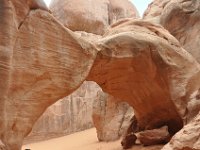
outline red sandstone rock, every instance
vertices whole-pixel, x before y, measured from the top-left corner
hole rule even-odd
[[[199,88],[198,79],[200,70],[200,66],[194,58],[182,48],[178,41],[163,28],[145,21],[134,21],[130,19],[112,26],[101,39],[93,42],[89,41],[83,37],[78,35],[66,28],[47,12],[40,10],[30,10],[30,8],[23,0],[15,1],[2,0],[0,3],[0,16],[1,20],[0,25],[0,35],[3,35],[0,42],[0,87],[1,91],[0,98],[0,137],[2,142],[8,150],[19,150],[23,141],[24,137],[28,135],[34,123],[45,110],[49,106],[61,98],[70,94],[78,88],[86,79],[95,81],[102,87],[104,91],[112,95],[117,98],[122,99],[129,103],[135,109],[135,113],[140,129],[154,129],[159,126],[167,125],[171,134],[175,133],[182,128],[183,118],[183,112],[187,112],[187,104],[193,97],[196,101],[198,97],[197,90]]]
[[[196,58],[199,63],[200,61],[200,53],[199,49],[200,43],[199,39],[200,37],[200,32],[199,28],[200,24],[200,1],[196,0],[186,0],[188,1],[180,0],[175,1],[171,0],[158,1],[160,0],[154,0],[154,1],[147,10],[145,14],[144,18],[150,20],[155,20],[156,17],[157,22],[164,26],[170,33],[178,39],[185,49],[189,52]],[[199,133],[195,132],[194,127],[195,129],[194,123],[190,123],[191,120],[193,120],[192,122],[196,122],[193,119],[200,111],[200,96],[199,98],[200,92],[199,88],[200,82],[200,74],[198,74],[192,78],[191,83],[187,85],[188,93],[182,100],[189,98],[190,100],[180,104],[180,108],[186,105],[187,110],[184,114],[184,120],[185,124],[189,123],[189,124],[184,127],[172,140],[169,145],[165,148],[166,150],[175,149],[179,150],[184,149],[195,149],[193,144],[198,142],[192,138],[199,136]],[[183,134],[185,128],[189,134]],[[199,143],[195,145],[200,145]]]
[[[195,90],[188,91],[188,85],[196,86],[200,86],[198,83],[194,82],[193,78],[197,77],[200,72],[199,64],[194,60],[192,56],[185,51],[180,45],[178,41],[165,30],[161,27],[144,21],[134,21],[130,20],[121,23],[116,26],[115,25],[103,36],[104,38],[99,41],[98,46],[99,52],[88,78],[90,80],[96,81],[106,92],[114,96],[127,101],[134,109],[136,118],[137,118],[139,126],[142,130],[149,129],[153,129],[160,126],[167,125],[169,128],[170,133],[174,133],[182,128],[182,112],[185,112],[187,108],[183,105],[191,98],[186,96],[195,92]],[[183,97],[187,97],[184,100]]]
[[[158,129],[148,130],[137,133],[137,137],[141,143],[142,144],[145,146],[155,145],[160,144],[164,144],[168,142],[169,142],[170,139],[170,135],[168,131],[168,127],[164,126],[166,127],[163,127]]]

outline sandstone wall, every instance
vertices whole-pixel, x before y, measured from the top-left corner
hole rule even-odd
[[[98,93],[96,99],[98,99],[94,101],[93,110],[93,114],[92,114],[94,125],[96,128],[97,132],[97,136],[100,142],[101,141],[113,141],[119,139],[125,132],[129,126],[131,122],[130,121],[134,114],[132,107],[131,107],[125,102],[117,102],[116,98],[101,91],[98,91]]]
[[[25,142],[31,142],[48,139],[50,138],[57,137],[64,135],[67,135],[75,132],[84,130],[93,127],[92,115],[93,101],[98,100],[97,97],[97,92],[102,90],[101,89],[98,85],[93,82],[85,82],[79,89],[69,96],[66,97],[57,102],[48,108],[45,112],[39,119],[34,126],[32,131],[27,138]]]

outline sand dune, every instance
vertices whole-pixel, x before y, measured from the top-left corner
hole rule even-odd
[[[113,142],[105,143],[107,142],[98,142],[96,135],[96,131],[93,127],[93,129],[91,129],[80,132],[66,136],[49,140],[41,142],[25,145],[23,146],[22,150],[28,149],[35,150],[122,150],[121,143],[120,145],[120,140]],[[130,150],[147,150],[147,148],[138,146],[135,147]],[[160,150],[161,148],[161,146],[157,146],[155,147],[151,147],[153,148],[148,147],[148,150]]]

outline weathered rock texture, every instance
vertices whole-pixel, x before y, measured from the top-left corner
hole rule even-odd
[[[199,150],[200,148],[200,114],[198,114],[195,118],[180,131],[175,135],[172,139],[162,150]]]
[[[168,30],[171,34],[177,38],[187,51],[191,53],[197,60],[199,63],[200,61],[200,49],[199,51],[200,43],[200,28],[199,30],[200,22],[200,1],[198,0],[186,0],[188,1],[182,0],[154,0],[154,1],[149,7],[146,11],[145,15],[144,16],[145,19],[149,19],[156,20],[157,23],[159,23]]]
[[[87,76],[95,58],[94,50],[91,50],[89,46],[84,50],[80,44],[72,32],[65,28],[47,12],[40,10],[31,10],[26,0],[12,1],[2,0],[0,2],[1,28],[0,35],[3,35],[0,44],[0,69],[0,87],[1,91],[0,98],[0,111],[1,116],[0,123],[0,137],[7,150],[19,150],[21,146],[23,139],[31,130],[34,123],[47,107],[59,99],[64,97],[70,94],[80,86]]]
[[[75,31],[85,31],[91,33],[99,34],[102,35],[105,31],[108,26],[113,23],[120,19],[125,18],[136,18],[138,17],[138,13],[134,5],[128,0],[61,0],[63,1],[57,0],[52,0],[52,4],[51,2],[50,8],[54,16],[67,27],[72,30]]]
[[[26,142],[31,142],[41,140],[45,140],[54,137],[70,134],[74,132],[80,131],[93,127],[92,112],[93,114],[93,103],[95,100],[98,101],[97,96],[97,92],[101,90],[98,85],[92,82],[85,82],[79,89],[69,96],[68,96],[57,102],[47,109],[45,112],[36,123],[34,126],[32,131],[26,139]]]
[[[145,146],[155,145],[162,144],[166,144],[168,141],[169,143],[169,141],[171,137],[168,131],[168,127],[164,126],[165,127],[162,127],[158,129],[148,130],[137,133],[137,138],[139,139],[140,143],[144,145]]]
[[[72,30],[81,32],[77,32],[81,36],[88,39],[90,41],[94,42],[94,39],[98,39],[102,37],[97,35],[91,34],[92,33],[99,34],[103,34],[106,28],[111,24],[123,18],[129,17],[134,18],[138,18],[138,13],[135,7],[132,3],[127,0],[91,0],[80,0],[76,1],[72,0],[65,0],[61,1],[57,0],[53,0],[50,7],[54,16],[64,25]],[[97,134],[99,140],[104,141],[112,141],[118,139],[129,124],[129,117],[125,121],[127,123],[123,123],[124,121],[123,119],[126,118],[124,110],[129,108],[123,104],[118,104],[113,100],[106,100],[106,97],[110,99],[111,96],[107,96],[100,102],[105,104],[109,102],[111,104],[108,109],[106,105],[100,109],[105,112],[105,114],[101,113],[101,120],[94,119],[94,125],[101,124],[101,128],[98,128],[100,126],[94,126],[97,127]],[[98,102],[98,98],[96,98],[95,103],[96,105],[101,103]],[[88,34],[87,32],[92,32]],[[123,127],[120,125],[123,124]],[[112,119],[111,115],[112,113]],[[99,109],[94,109],[97,110]],[[121,113],[123,114],[118,114]]]
[[[147,20],[155,21],[163,26],[174,36],[178,39],[185,49],[195,57],[198,62],[200,62],[200,32],[200,1],[196,0],[186,0],[188,1],[180,0],[164,0],[162,1],[158,0],[154,0],[153,2],[146,11],[144,18]],[[187,109],[184,120],[185,124],[189,123],[189,124],[184,127],[177,135],[175,135],[170,143],[165,149],[167,150],[173,149],[177,150],[186,149],[200,149],[199,146],[199,131],[195,130],[198,126],[194,123],[198,121],[193,118],[200,112],[200,92],[199,88],[200,82],[200,75],[193,78],[194,82],[197,82],[196,87],[192,83],[188,87],[189,90],[193,90],[195,94],[193,94],[186,96],[191,98],[185,105],[187,105]],[[190,124],[191,119],[192,121]]]
[[[128,127],[129,127],[130,121],[134,113],[133,110],[127,103],[123,102],[117,102],[118,100],[112,96],[104,93],[105,92],[99,91],[98,94],[97,100],[94,101],[93,114],[93,121],[97,131],[97,136],[100,142],[101,141],[111,141],[119,139],[125,132]]]
[[[105,92],[127,102],[134,108],[135,114],[138,124],[139,130],[154,129],[166,125],[169,129],[169,133],[174,134],[183,127],[183,118],[187,116],[187,106],[191,99],[197,100],[199,96],[198,90],[200,89],[199,79],[200,71],[200,66],[197,62],[188,52],[184,50],[176,39],[172,36],[163,27],[144,21],[136,21],[129,19],[114,24],[101,39],[92,42],[66,28],[57,21],[49,12],[41,10],[30,10],[30,7],[25,0],[0,0],[0,16],[1,20],[0,25],[1,29],[0,34],[2,37],[0,43],[0,87],[1,91],[0,98],[0,138],[6,150],[20,150],[23,139],[31,130],[34,123],[48,107],[59,99],[71,94],[74,91],[86,80],[91,80],[100,85]]]
[[[99,34],[103,34],[97,31],[96,24],[101,32],[111,23],[115,22],[119,19],[126,17],[138,17],[137,11],[133,5],[127,0],[126,1],[122,0],[98,1],[94,3],[94,1],[58,1],[54,0],[51,6],[53,13],[58,20],[59,20],[66,26],[73,30],[78,30],[80,35],[90,40],[94,41],[95,38],[100,38],[100,36],[90,34],[82,31],[86,31],[90,32],[92,30]],[[71,133],[75,131],[80,131],[92,126],[91,123],[92,120],[90,119],[83,120],[83,125],[81,121],[77,122],[80,118],[84,118],[84,115],[73,113],[73,108],[76,108],[76,103],[85,103],[85,107],[87,107],[87,113],[86,118],[91,118],[92,112],[92,104],[94,100],[98,103],[98,98],[92,97],[94,98],[89,98],[87,102],[84,101],[88,98],[84,97],[78,99],[76,98],[79,94],[79,91],[68,98],[66,98],[62,101],[48,109],[44,116],[38,120],[31,134],[28,138],[28,140],[39,140]],[[120,114],[120,117],[118,116],[120,112],[122,112],[129,108],[128,106],[124,107],[125,104],[121,104],[122,105],[120,108],[120,104],[117,104],[113,101],[113,105],[111,105],[113,108],[109,107],[109,110],[107,107],[103,108],[107,114],[112,114],[114,119],[110,121],[107,115],[101,116],[101,120],[94,119],[94,124],[104,124],[104,128],[98,129],[97,135],[99,138],[99,140],[106,141],[114,140],[118,139],[129,124],[129,119],[127,118],[125,124],[124,121],[125,113]],[[61,109],[63,113],[60,116],[50,112]],[[108,18],[102,26],[98,26],[100,22],[107,17]],[[103,7],[99,9],[99,5],[105,6],[106,10],[102,10]],[[93,85],[88,85],[87,88],[93,88]],[[71,122],[74,116],[77,121]],[[108,103],[106,99],[103,99],[104,103]],[[79,110],[83,111],[86,109],[84,107]],[[94,18],[90,18],[92,13]],[[80,20],[83,20],[82,24],[80,24]],[[76,15],[80,13],[82,15]],[[117,105],[118,109],[115,108]],[[67,110],[62,110],[65,108]],[[73,7],[76,6],[76,9]],[[107,122],[109,125],[106,125]],[[123,109],[120,111],[119,109]],[[121,128],[121,124],[123,125]],[[110,128],[106,127],[110,126]]]
[[[128,101],[131,106],[133,106],[140,130],[156,128],[168,124],[170,133],[174,133],[182,128],[182,118],[186,111],[187,103],[191,98],[189,97],[193,94],[198,95],[194,92],[199,89],[199,85],[195,79],[199,77],[200,72],[199,64],[194,60],[192,56],[185,51],[180,45],[178,41],[174,38],[165,30],[161,27],[144,21],[126,21],[112,26],[112,28],[105,34],[103,39],[99,41],[98,46],[99,52],[96,59],[88,79],[96,81],[103,89],[103,90],[116,97]]]

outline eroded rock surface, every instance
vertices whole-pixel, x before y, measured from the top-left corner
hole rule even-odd
[[[50,8],[54,16],[67,27],[72,30],[75,31],[84,31],[101,35],[103,34],[108,26],[113,23],[120,19],[125,18],[136,18],[138,17],[138,13],[135,7],[130,1],[126,0],[61,0],[63,1],[57,0],[52,0],[52,4],[51,2]]]
[[[155,21],[163,26],[174,36],[178,39],[185,49],[194,56],[199,63],[200,61],[200,49],[199,51],[200,43],[200,14],[200,1],[196,0],[186,0],[188,1],[180,0],[175,1],[171,0],[164,0],[162,1],[158,0],[154,0],[153,2],[147,10],[145,14],[144,18],[148,20]],[[196,149],[194,145],[200,141],[198,137],[199,133],[196,132],[195,128],[196,126],[194,118],[200,111],[200,103],[199,98],[200,92],[199,88],[200,82],[200,75],[198,74],[192,78],[193,82],[187,86],[188,91],[194,91],[193,94],[190,94],[183,98],[190,97],[186,104],[187,106],[187,110],[185,114],[184,121],[186,125],[178,134],[174,136],[173,140],[168,145],[165,149],[175,149],[180,150],[189,149]],[[193,121],[190,123],[191,119]],[[199,143],[195,145],[200,145]],[[196,82],[196,85],[193,83]],[[199,150],[199,147],[197,146]]]
[[[28,4],[24,0],[14,1],[3,0],[0,2],[1,20],[0,25],[2,29],[0,35],[4,35],[0,44],[0,55],[1,65],[0,76],[1,74],[0,85],[1,90],[0,99],[1,104],[0,137],[7,150],[19,150],[22,144],[23,139],[31,130],[34,123],[47,107],[59,99],[64,97],[70,94],[80,86],[85,79],[95,58],[95,54],[93,50],[87,49],[83,49],[81,44],[75,40],[76,38],[72,32],[65,28],[46,11],[38,10],[31,10]]]
[[[34,123],[48,107],[59,99],[64,97],[70,94],[78,88],[86,79],[97,82],[103,89],[107,93],[127,102],[134,108],[136,117],[140,130],[153,129],[166,125],[169,129],[169,134],[174,134],[182,128],[183,124],[183,118],[187,116],[187,105],[192,99],[196,101],[199,96],[198,91],[200,87],[199,80],[200,66],[194,58],[182,48],[178,41],[166,30],[160,26],[145,21],[128,19],[117,23],[112,26],[101,39],[92,42],[78,35],[66,28],[51,15],[47,11],[39,10],[30,10],[30,6],[22,0],[16,1],[1,0],[0,3],[0,16],[1,20],[0,25],[0,35],[4,35],[1,40],[0,45],[0,86],[1,90],[0,99],[0,137],[7,150],[19,150],[23,140],[31,130]]]
[[[159,23],[168,30],[171,34],[177,38],[187,51],[191,53],[197,60],[199,63],[200,61],[200,49],[199,51],[200,43],[199,41],[200,37],[200,32],[199,28],[200,24],[200,1],[198,0],[175,0],[177,1],[171,0],[154,0],[153,2],[146,11],[144,18],[147,19],[156,20],[157,23]]]
[[[168,131],[168,127],[164,126],[165,127],[157,128],[159,129],[148,130],[137,133],[137,137],[141,144],[143,144],[145,146],[155,145],[162,144],[166,144],[168,141],[169,143],[169,141],[171,137]]]
[[[199,84],[194,81],[195,77],[199,77],[200,67],[193,57],[184,50],[176,39],[170,35],[168,31],[161,27],[144,21],[140,21],[126,20],[113,26],[98,43],[98,49],[100,50],[90,73],[89,79],[97,82],[106,92],[119,98],[127,101],[134,109],[138,124],[141,129],[152,129],[166,125],[168,126],[171,134],[175,133],[182,128],[183,124],[182,119],[187,109],[185,104],[190,100],[190,95],[194,94],[199,87]],[[190,85],[192,90],[187,89]]]
[[[195,118],[180,131],[175,135],[172,139],[162,150],[199,150],[200,148],[200,114],[198,114]]]
[[[119,102],[122,100],[116,100],[113,96],[103,93],[105,92],[99,91],[96,100],[94,101],[93,112],[93,118],[94,126],[96,127],[98,140],[101,141],[113,141],[118,139],[124,134],[128,127],[130,123],[130,121],[134,113],[132,108],[126,103],[124,102]]]
[[[26,142],[31,142],[38,141],[61,136],[84,130],[93,127],[92,113],[93,107],[93,103],[94,101],[98,101],[97,96],[97,92],[102,90],[101,89],[98,85],[93,82],[84,82],[79,89],[69,96],[66,97],[61,100],[60,100],[48,108],[45,112],[36,123],[33,128],[32,131],[26,139]]]

